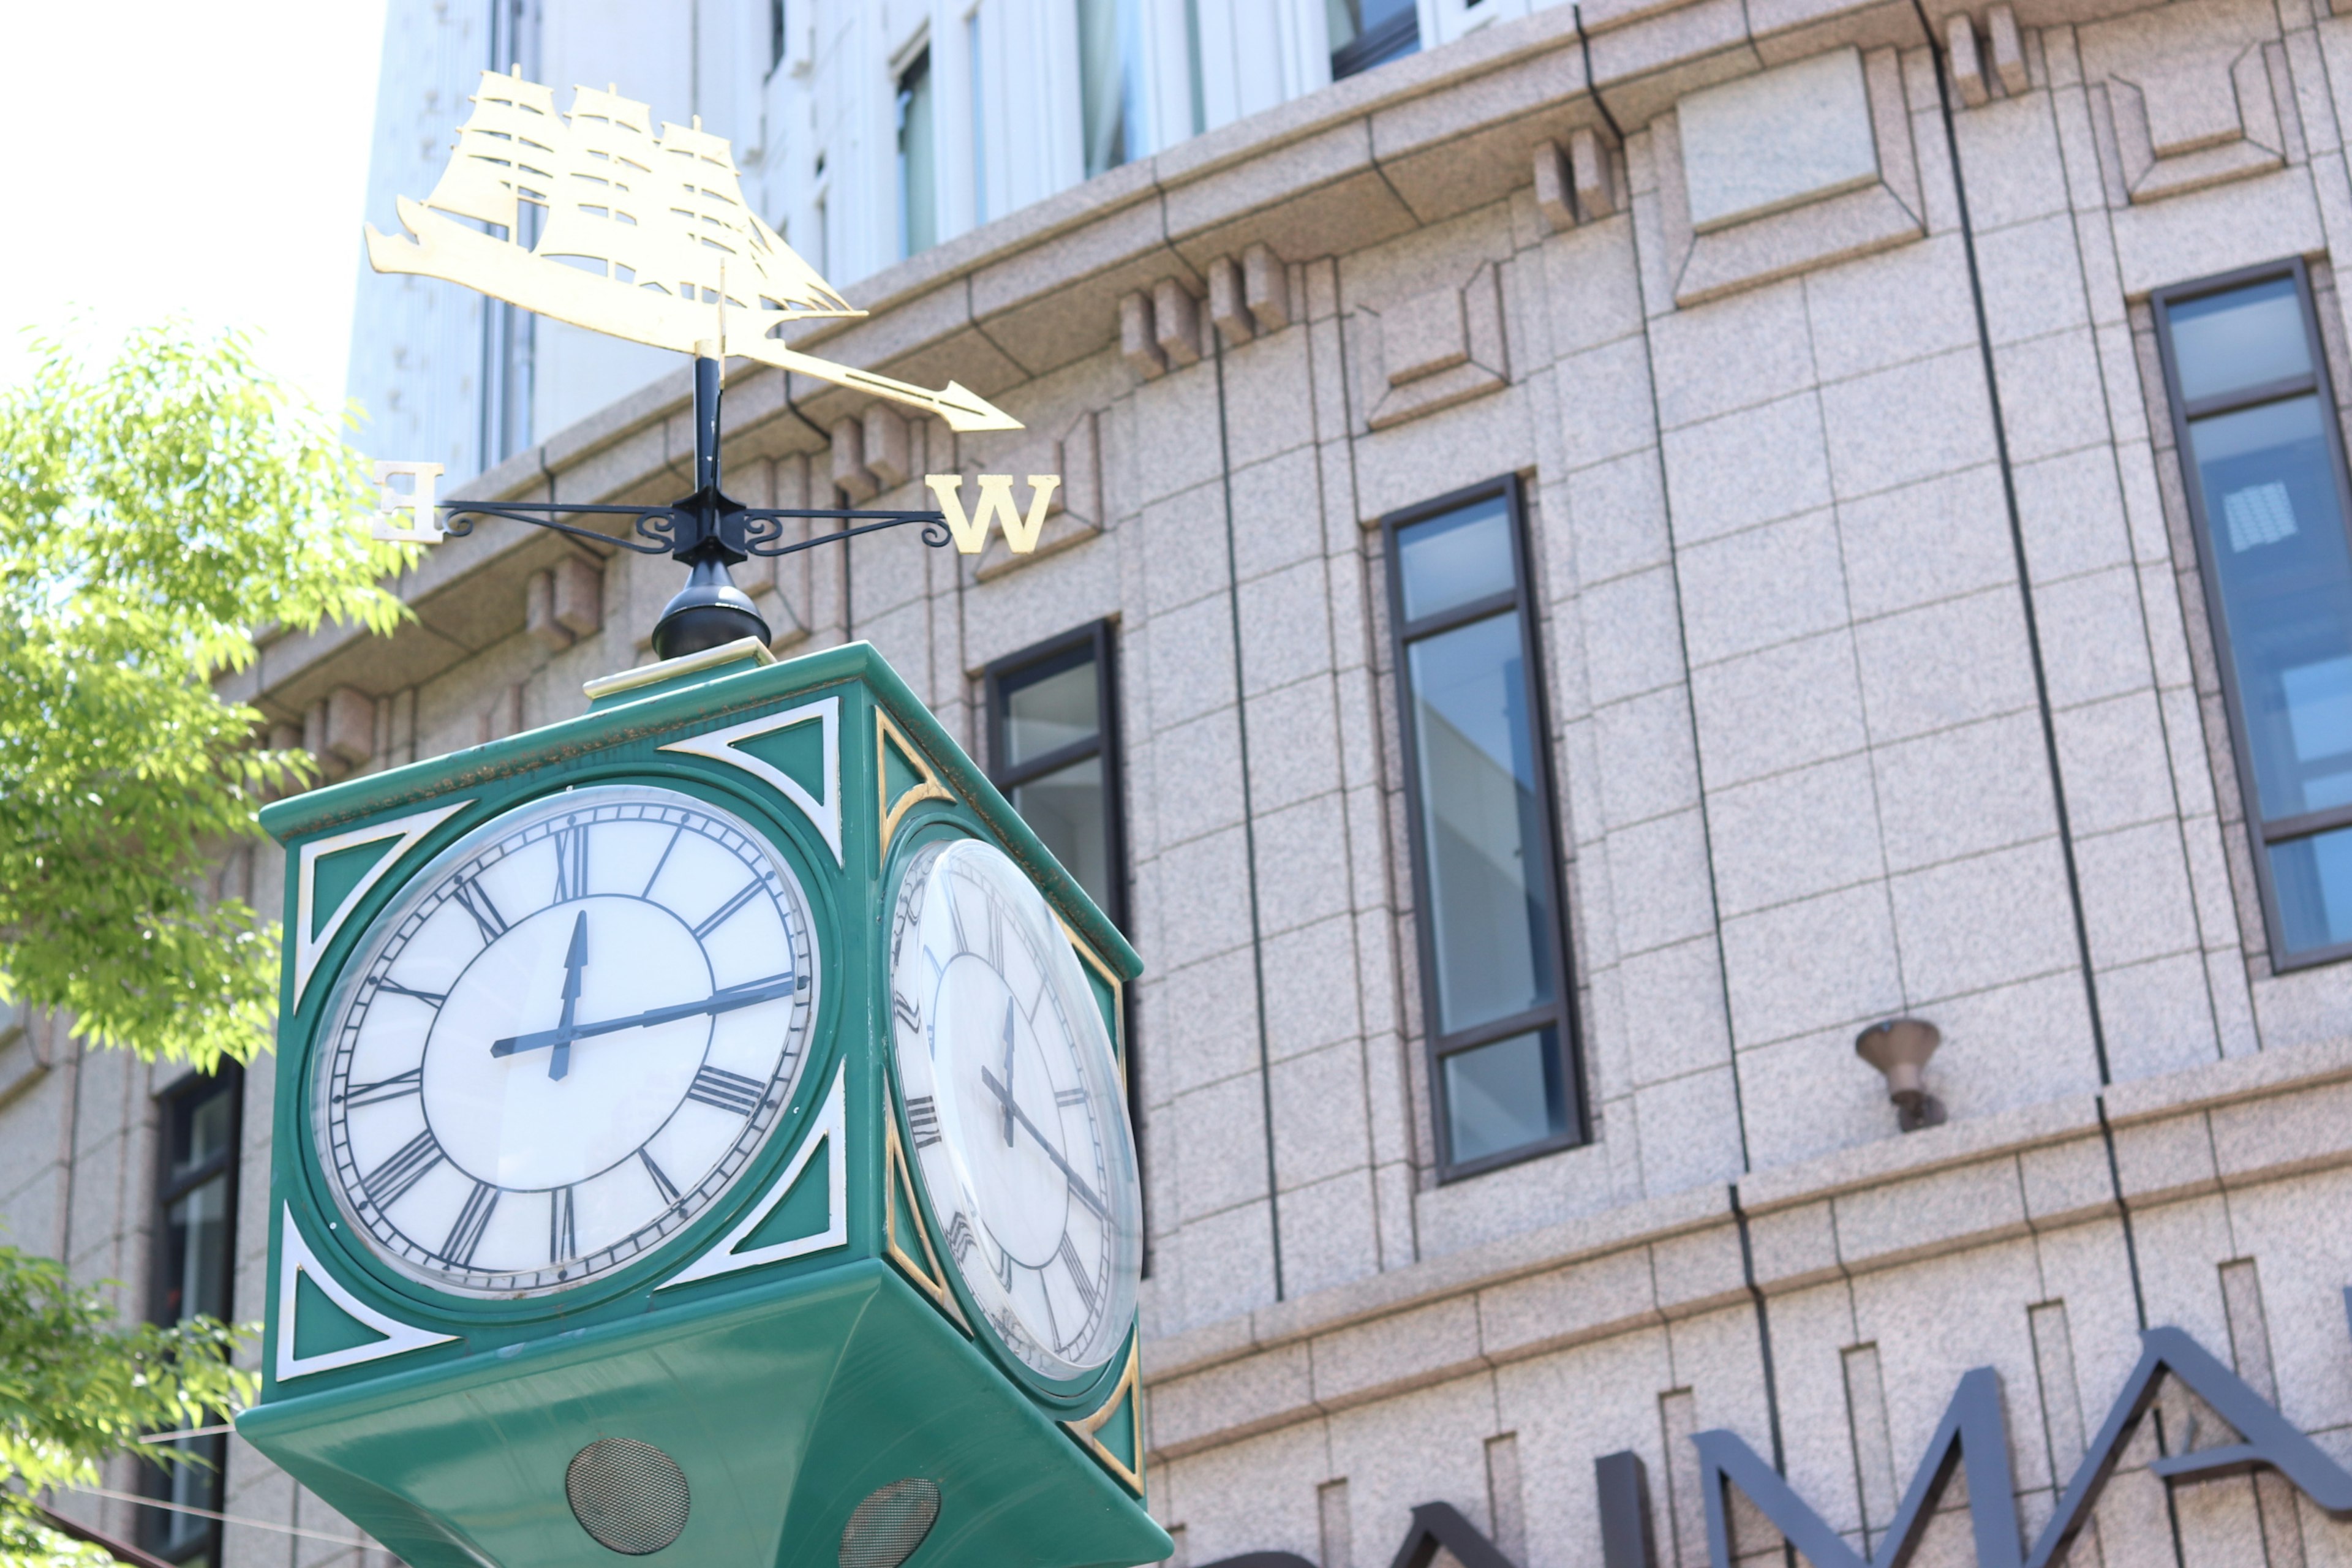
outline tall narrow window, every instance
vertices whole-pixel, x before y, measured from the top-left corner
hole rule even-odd
[[[1421,45],[1414,0],[1324,0],[1334,81],[1416,52]]]
[[[1552,802],[1516,478],[1507,479],[1384,521],[1411,816],[1423,1002],[1442,1175],[1456,1177],[1564,1145],[1581,1136],[1556,859],[1552,849]]]
[[[1126,885],[1109,624],[1099,621],[1033,647],[989,667],[986,673],[991,777],[1034,832],[1116,926],[1126,928]]]
[[[2284,968],[2352,955],[2352,563],[2344,451],[2304,264],[2300,260],[2158,294],[2155,307],[2177,441],[2188,484],[2274,964]]]
[[[980,7],[976,5],[966,19],[966,39],[969,66],[974,224],[986,223],[989,215],[986,174],[986,123]]]
[[[1145,114],[1140,0],[1076,0],[1079,54],[1084,173],[1089,178],[1138,158],[1150,150]]]
[[[923,48],[899,76],[897,91],[897,137],[898,178],[900,256],[908,258],[930,247],[937,242],[936,163],[929,50]]]
[[[202,1314],[231,1321],[241,1070],[231,1064],[214,1076],[188,1076],[161,1099],[157,1212],[151,1280],[152,1319],[167,1324]],[[215,1512],[222,1509],[225,1436],[181,1439],[173,1446],[204,1462],[151,1470],[145,1489],[159,1500]],[[212,1568],[220,1562],[220,1524],[197,1514],[145,1509],[142,1523],[148,1550],[193,1568]]]

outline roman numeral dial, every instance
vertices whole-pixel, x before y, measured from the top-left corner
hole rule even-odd
[[[646,1258],[729,1191],[775,1131],[803,1072],[822,1001],[821,966],[807,896],[786,852],[739,816],[677,790],[625,784],[580,787],[529,803],[478,826],[408,879],[348,960],[330,1000],[313,1068],[312,1121],[319,1159],[352,1234],[396,1270],[451,1293],[494,1298],[565,1289]]]
[[[1063,1380],[1100,1367],[1120,1350],[1132,1325],[1140,1237],[1134,1155],[1108,1037],[1097,999],[1049,906],[1015,864],[991,846],[970,840],[925,847],[908,867],[896,899],[890,943],[891,1035],[909,1152],[944,1231],[947,1254],[978,1312],[1005,1351],[1038,1374]]]

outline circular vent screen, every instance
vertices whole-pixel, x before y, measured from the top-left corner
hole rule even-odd
[[[676,1541],[688,1522],[690,1500],[686,1477],[667,1454],[645,1443],[609,1437],[591,1444],[577,1454],[567,1468],[564,1489],[577,1522],[599,1543],[619,1554],[644,1555],[659,1552]]]
[[[911,1478],[891,1482],[875,1490],[858,1504],[843,1531],[838,1556],[839,1568],[898,1568],[922,1542],[937,1520],[940,1505],[940,1488],[929,1479]]]

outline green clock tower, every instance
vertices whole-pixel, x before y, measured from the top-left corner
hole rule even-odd
[[[263,821],[288,851],[288,956],[281,996],[264,1394],[237,1427],[257,1447],[417,1568],[581,1564],[652,1553],[711,1565],[1136,1564],[1167,1556],[1171,1542],[1145,1512],[1137,1349],[1139,1192],[1123,1090],[1122,993],[1141,967],[1133,952],[887,665],[863,643],[779,664],[746,637],[592,684],[589,712],[529,734],[278,803]]]

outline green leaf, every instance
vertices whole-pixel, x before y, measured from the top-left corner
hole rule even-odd
[[[308,756],[264,748],[262,714],[220,697],[215,683],[257,658],[257,639],[341,620],[387,633],[405,612],[382,581],[414,562],[413,550],[370,541],[365,469],[333,416],[262,374],[241,334],[200,336],[174,322],[133,334],[111,363],[89,363],[37,337],[34,377],[0,394],[0,999],[67,1015],[89,1041],[209,1069],[224,1058],[248,1059],[267,1043],[278,983],[278,933],[239,900],[208,896],[205,875],[237,842],[257,837],[257,805],[309,774]]]

